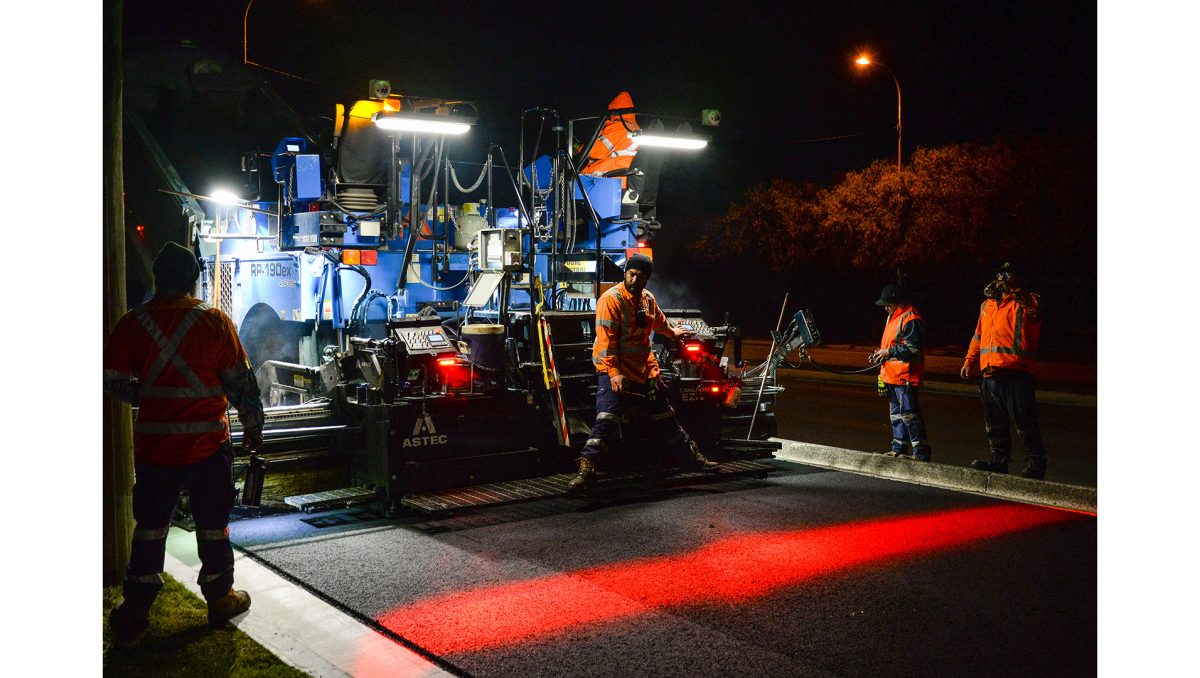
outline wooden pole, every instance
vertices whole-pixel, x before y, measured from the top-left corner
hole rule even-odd
[[[122,0],[105,3],[104,52],[104,84],[105,96],[104,129],[103,294],[104,316],[103,336],[107,337],[127,307],[126,290],[123,162],[122,103],[123,91]],[[120,583],[129,559],[133,522],[131,508],[133,477],[132,412],[127,405],[104,395],[103,412],[103,580],[106,586]]]

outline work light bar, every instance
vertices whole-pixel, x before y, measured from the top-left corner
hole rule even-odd
[[[453,119],[442,116],[421,115],[408,113],[401,113],[377,112],[372,117],[374,124],[379,128],[391,131],[409,131],[419,133],[458,135],[466,133],[474,122],[474,120]]]
[[[632,138],[637,144],[645,146],[653,146],[692,150],[701,149],[707,146],[708,138],[692,135],[671,135],[659,133],[649,133],[638,131],[631,134]]]

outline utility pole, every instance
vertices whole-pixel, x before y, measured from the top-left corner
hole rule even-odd
[[[104,31],[104,132],[103,291],[104,317],[103,336],[107,337],[127,308],[126,291],[123,161],[123,51],[122,0],[105,2]],[[104,585],[114,585],[122,581],[129,558],[133,523],[131,512],[131,500],[133,481],[132,427],[131,410],[125,403],[103,396],[103,529]]]

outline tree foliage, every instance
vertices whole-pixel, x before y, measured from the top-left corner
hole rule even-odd
[[[720,219],[709,225],[692,249],[708,259],[755,257],[774,271],[782,271],[800,264],[817,263],[868,270],[995,262],[1018,254],[1023,261],[1054,262],[1062,257],[1080,254],[1081,245],[1091,248],[1086,259],[1094,260],[1096,208],[1094,137],[1076,138],[1002,140],[988,144],[969,143],[915,151],[900,175],[891,161],[878,161],[860,171],[848,173],[830,188],[775,179],[749,189]]]

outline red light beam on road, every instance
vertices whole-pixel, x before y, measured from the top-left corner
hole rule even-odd
[[[575,626],[615,620],[661,609],[713,603],[727,604],[753,599],[818,578],[905,558],[915,558],[1020,531],[1081,519],[1079,514],[1025,505],[999,505],[788,531],[752,533],[725,538],[686,553],[616,563],[530,580],[506,583],[436,596],[388,611],[379,618],[380,624],[437,655],[466,653],[541,640],[560,635]]]

